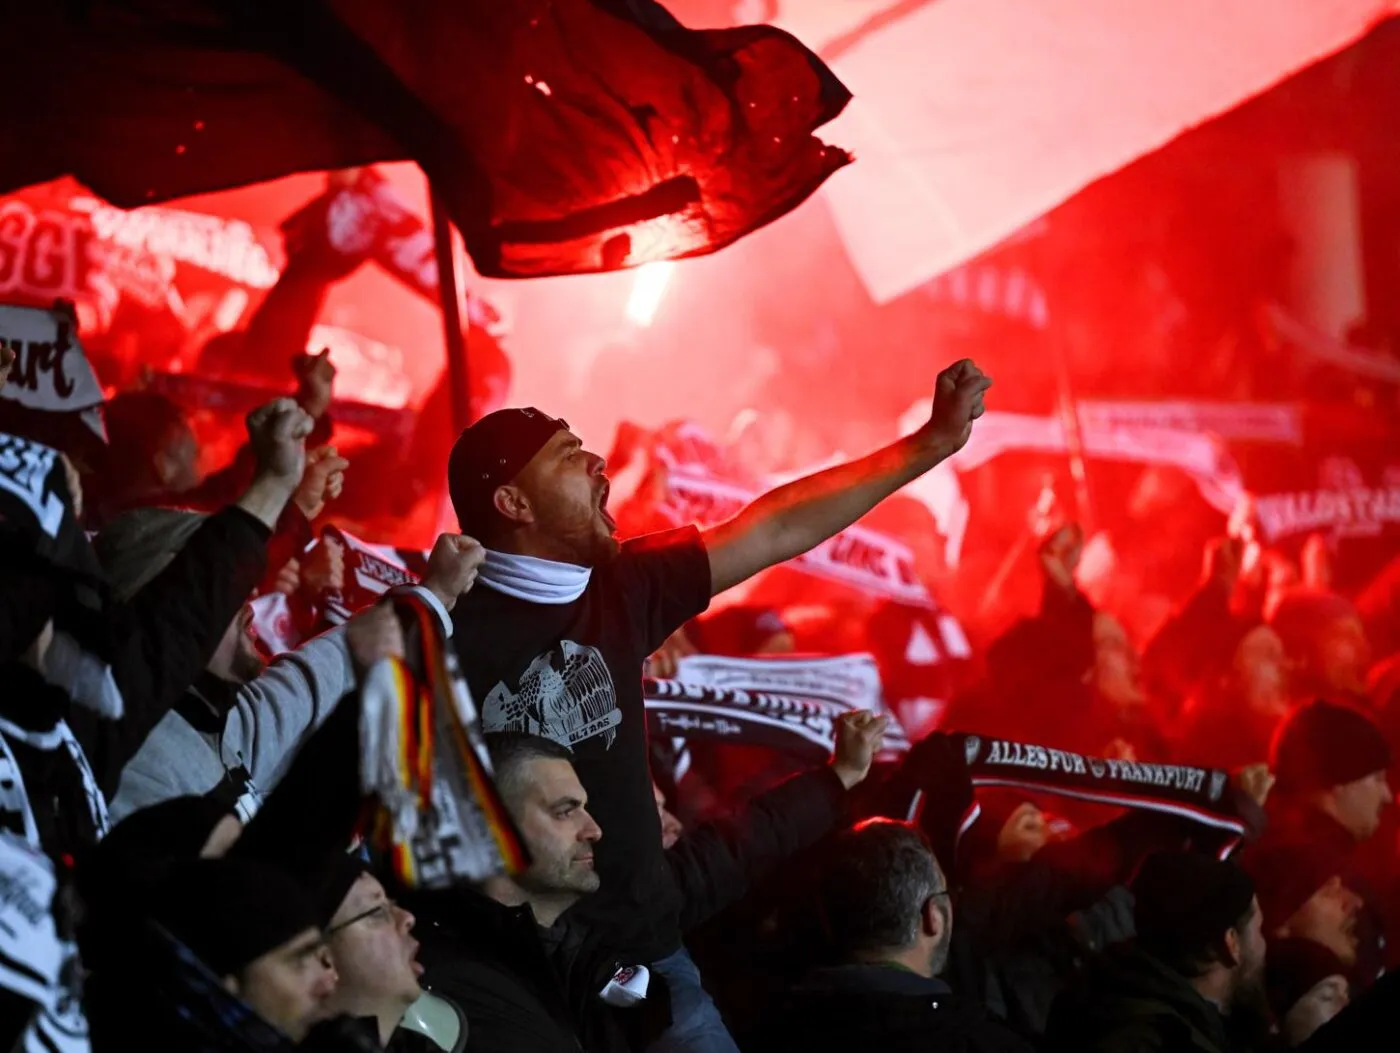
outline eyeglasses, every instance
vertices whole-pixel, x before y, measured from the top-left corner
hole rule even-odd
[[[386,924],[392,924],[394,920],[395,903],[391,900],[380,904],[337,925],[328,927],[324,934],[328,938],[332,935],[360,922],[372,918],[376,918]]]

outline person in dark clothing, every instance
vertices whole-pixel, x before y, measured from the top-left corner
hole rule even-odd
[[[1361,897],[1346,885],[1339,871],[1339,861],[1309,850],[1305,844],[1275,844],[1245,851],[1241,863],[1254,881],[1264,919],[1265,932],[1272,950],[1275,940],[1304,939],[1324,948],[1349,970],[1356,966],[1359,941],[1357,926],[1364,903]]]
[[[815,970],[793,989],[767,1022],[760,1048],[778,1053],[824,1053],[860,1048],[894,1052],[936,1049],[959,1053],[1030,1051],[1030,1045],[990,1017],[981,1005],[959,997],[938,977],[948,963],[954,920],[949,888],[927,840],[911,824],[872,818],[833,838],[818,879],[821,916],[840,964]]]
[[[104,406],[108,440],[100,467],[88,476],[86,486],[91,491],[87,511],[89,525],[98,530],[114,518],[135,508],[170,505],[213,510],[237,498],[256,472],[256,457],[251,446],[241,447],[232,464],[202,480],[198,476],[198,449],[196,437],[182,409],[165,396],[154,391],[129,391],[116,396]],[[310,459],[331,497],[339,494],[343,481],[341,474],[348,463],[325,445],[331,437],[331,420],[325,415],[329,407],[335,370],[324,350],[319,356],[298,355],[291,364],[299,382],[295,398],[298,406],[315,422],[307,438]],[[314,518],[317,502],[309,499],[300,503],[308,518]]]
[[[598,873],[612,894],[597,901],[598,922],[612,927],[629,958],[650,964],[692,990],[695,1012],[675,1023],[672,1048],[733,1050],[733,1043],[695,979],[696,971],[680,941],[680,899],[663,856],[648,764],[640,678],[642,665],[676,629],[705,610],[711,597],[824,541],[967,443],[991,381],[965,360],[940,373],[930,419],[921,430],[867,457],[782,486],[704,537],[692,527],[618,546],[615,523],[606,510],[608,487],[602,459],[586,451],[564,423],[532,409],[497,411],[474,424],[459,436],[449,463],[449,491],[463,531],[488,547],[478,587],[457,607],[455,640],[472,695],[482,701],[482,725],[489,731],[521,731],[550,737],[573,750],[576,768],[607,834],[597,857]]]
[[[1386,962],[1386,939],[1383,908],[1374,890],[1377,886],[1358,857],[1358,847],[1376,835],[1384,812],[1394,801],[1387,774],[1393,758],[1389,744],[1370,717],[1360,709],[1319,700],[1297,708],[1279,728],[1271,748],[1271,768],[1278,779],[1269,804],[1269,825],[1259,847],[1292,846],[1314,858],[1326,860],[1344,885],[1364,900],[1356,917],[1357,955],[1352,981],[1365,986],[1374,981]]]
[[[121,699],[120,717],[107,716],[90,706],[70,704],[69,692],[55,683],[74,667],[73,644],[51,628],[71,607],[72,576],[50,574],[48,594],[33,599],[48,603],[49,619],[21,662],[0,667],[8,688],[0,702],[0,733],[18,771],[26,800],[6,809],[12,829],[35,840],[56,861],[68,860],[107,829],[106,799],[114,793],[125,764],[211,658],[230,621],[264,573],[268,536],[301,479],[310,419],[285,400],[264,407],[249,418],[249,432],[261,466],[258,476],[237,503],[206,519],[166,568],[124,604],[106,604],[86,614],[84,625],[110,656],[111,677]],[[106,591],[91,545],[77,535],[92,569],[85,583],[87,589]]]
[[[419,944],[412,934],[416,918],[389,898],[383,886],[359,857],[347,854],[336,859],[317,890],[317,906],[338,984],[327,1002],[327,1011],[363,1021],[372,1028],[373,1039],[379,1047],[398,1050],[406,1041],[396,1041],[396,1033],[409,1007],[423,995],[419,980],[424,968],[417,960]]]
[[[1112,949],[1092,964],[1080,982],[1057,999],[1051,1011],[1044,1048],[1049,1053],[1222,1053],[1251,1048],[1268,1023],[1264,981],[1265,947],[1262,915],[1249,877],[1234,864],[1191,853],[1157,853],[1145,860],[1132,884],[1137,940]]]
[[[607,836],[588,813],[588,799],[565,748],[542,737],[498,733],[488,737],[501,794],[530,852],[533,864],[517,880],[491,882],[487,893],[418,894],[408,902],[424,923],[420,928],[428,987],[466,1010],[473,1048],[481,1050],[621,1050],[644,1045],[667,1027],[679,997],[668,977],[629,957],[608,928],[595,923],[576,909],[590,897],[609,897],[606,878],[593,869],[594,847]],[[864,779],[883,730],[883,722],[854,716],[842,723],[833,764],[793,778],[754,800],[732,821],[703,824],[681,836],[663,858],[683,899],[679,923],[685,932],[739,899],[752,884],[829,831],[844,814],[848,790]]]
[[[235,858],[184,859],[151,867],[129,884],[123,903],[101,902],[103,938],[93,944],[89,998],[95,1050],[127,1049],[135,1035],[172,1040],[195,1008],[187,994],[170,987],[181,952],[193,956],[216,980],[217,987],[295,1043],[303,1040],[316,1022],[328,1019],[327,1001],[336,982],[311,899],[298,883],[274,867]],[[184,1049],[182,1043],[150,1047]]]

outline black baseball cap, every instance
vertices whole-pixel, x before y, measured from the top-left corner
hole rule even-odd
[[[501,486],[510,483],[556,433],[569,427],[566,421],[552,417],[533,407],[499,409],[471,425],[460,434],[451,452],[448,469],[449,493],[463,533],[474,534],[493,520],[495,491]]]

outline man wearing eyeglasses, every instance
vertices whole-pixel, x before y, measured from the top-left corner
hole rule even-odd
[[[321,917],[327,919],[324,930],[327,946],[340,981],[328,1004],[331,1015],[344,1014],[373,1026],[379,1046],[387,1048],[407,1010],[423,993],[419,980],[423,970],[417,959],[419,944],[412,934],[415,917],[389,899],[383,886],[356,857],[346,856],[332,864],[317,896]]]

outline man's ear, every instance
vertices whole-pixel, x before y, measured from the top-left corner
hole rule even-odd
[[[1241,938],[1239,932],[1232,927],[1226,930],[1223,944],[1226,954],[1226,960],[1222,963],[1228,968],[1235,968],[1241,962]]]
[[[534,516],[529,497],[517,486],[509,484],[498,487],[493,494],[493,504],[496,510],[504,519],[513,524],[529,524],[534,522]]]
[[[923,934],[937,941],[942,938],[947,922],[939,908],[937,897],[932,896],[925,900],[921,912],[921,930]]]

